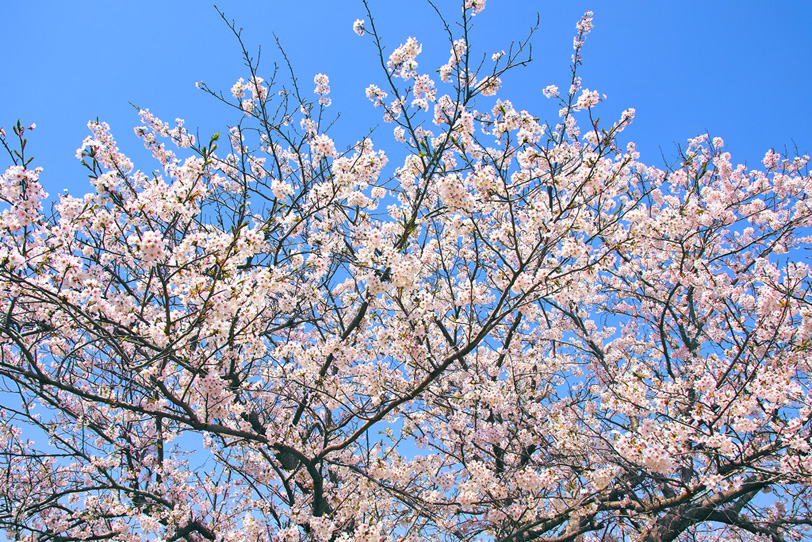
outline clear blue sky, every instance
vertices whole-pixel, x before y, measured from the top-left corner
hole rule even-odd
[[[487,9],[475,19],[474,46],[487,55],[523,37],[539,12],[541,24],[533,42],[534,64],[507,79],[503,96],[545,120],[556,120],[556,108],[540,94],[548,83],[566,87],[574,24],[587,8],[595,11],[595,27],[585,47],[584,86],[609,95],[600,115],[610,122],[626,107],[636,107],[637,117],[626,137],[637,142],[646,162],[661,166],[660,148],[671,157],[677,144],[706,131],[724,138],[735,160],[756,165],[769,147],[798,146],[801,152],[812,153],[812,111],[808,101],[812,93],[812,79],[808,65],[812,52],[812,2],[714,1],[550,1],[488,0]],[[86,122],[97,117],[110,123],[123,151],[136,156],[141,148],[131,129],[139,121],[129,102],[147,108],[165,120],[184,117],[188,126],[208,135],[236,122],[235,115],[193,86],[199,80],[226,92],[237,78],[245,75],[236,41],[211,4],[192,0],[84,0],[72,1],[6,1],[0,9],[5,41],[0,53],[0,125],[8,129],[16,119],[39,125],[30,142],[38,164],[45,167],[44,184],[52,195],[67,187],[73,193],[87,191],[85,174],[73,155],[87,132]],[[352,21],[366,16],[359,0],[224,0],[217,5],[244,30],[243,36],[250,50],[262,45],[263,66],[268,73],[279,58],[272,33],[281,39],[305,88],[311,91],[313,74],[320,72],[330,75],[334,112],[343,112],[339,127],[340,146],[347,146],[380,121],[379,112],[368,105],[362,89],[380,79],[371,42],[352,33]],[[421,66],[431,73],[448,58],[448,48],[438,19],[423,1],[371,0],[377,24],[391,50],[412,35],[424,43]],[[436,0],[453,20],[459,9],[459,1]],[[136,167],[151,171],[157,164],[136,162]]]

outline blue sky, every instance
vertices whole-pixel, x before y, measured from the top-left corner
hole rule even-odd
[[[768,148],[798,147],[801,152],[812,153],[812,110],[808,103],[812,88],[808,64],[812,51],[812,2],[711,1],[704,2],[489,0],[485,11],[476,18],[472,42],[481,54],[490,54],[523,37],[539,13],[540,27],[533,42],[534,64],[506,79],[503,96],[545,120],[556,121],[556,106],[540,95],[548,83],[566,88],[574,24],[587,8],[595,12],[595,28],[584,47],[583,85],[609,95],[599,113],[609,124],[627,107],[636,107],[637,118],[624,137],[636,141],[646,163],[662,165],[661,151],[673,158],[676,144],[705,131],[724,138],[736,161],[756,165]],[[39,128],[30,138],[31,151],[45,171],[42,181],[52,195],[67,187],[73,193],[87,191],[86,175],[73,154],[87,133],[86,121],[97,118],[110,123],[123,151],[136,156],[142,147],[131,130],[139,121],[129,102],[148,109],[165,120],[183,117],[188,128],[199,128],[202,136],[223,131],[238,120],[233,113],[193,86],[197,80],[227,92],[238,77],[245,75],[237,42],[210,3],[191,0],[137,1],[91,0],[69,1],[6,2],[0,9],[5,31],[5,45],[0,51],[0,124],[7,129],[19,118],[25,124],[36,122]],[[332,113],[342,112],[338,127],[339,147],[352,143],[380,122],[379,111],[370,106],[362,92],[368,84],[381,81],[371,41],[353,34],[352,21],[366,17],[360,0],[224,0],[217,5],[244,30],[243,38],[251,51],[262,45],[262,67],[268,74],[279,57],[272,34],[280,38],[305,89],[312,90],[312,75],[321,72],[331,76]],[[448,58],[449,46],[431,7],[420,1],[370,0],[378,27],[390,51],[412,35],[424,43],[420,66],[430,73]],[[452,21],[460,9],[458,0],[437,0]],[[136,167],[151,171],[157,164],[136,162]]]

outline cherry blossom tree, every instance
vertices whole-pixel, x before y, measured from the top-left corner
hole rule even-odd
[[[503,74],[530,61],[529,38],[483,59],[466,37],[485,1],[465,0],[460,20],[447,24],[449,60],[435,72],[418,64],[422,45],[412,37],[388,54],[371,12],[353,28],[377,50],[383,76],[366,91],[398,143],[387,155],[367,134],[348,145],[329,136],[329,78],[319,73],[311,87],[273,72],[266,81],[246,52],[246,74],[225,94],[201,87],[237,111],[238,122],[224,135],[198,140],[180,122],[170,126],[143,109],[136,132],[156,161],[155,170],[137,170],[102,122],[92,122],[76,156],[90,173],[93,191],[81,197],[62,195],[48,212],[42,178],[27,146],[30,129],[19,123],[0,136],[11,163],[0,178],[0,399],[0,524],[12,540],[389,541],[786,540],[810,539],[812,296],[806,249],[812,213],[807,158],[768,152],[757,170],[735,164],[720,138],[697,137],[684,146],[680,160],[663,168],[642,164],[634,145],[618,142],[635,113],[627,109],[615,123],[597,123],[602,94],[584,87],[577,73],[592,14],[578,21],[568,88],[543,91],[561,110],[549,125],[499,95]]]

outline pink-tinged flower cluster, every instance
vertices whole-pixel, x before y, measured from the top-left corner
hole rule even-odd
[[[36,223],[42,210],[42,201],[48,196],[39,182],[39,176],[42,171],[42,168],[28,169],[22,166],[10,166],[0,177],[0,199],[9,204],[10,208],[3,211],[0,217],[0,227],[12,231],[31,226]]]
[[[422,47],[414,37],[410,37],[406,42],[395,49],[391,54],[387,62],[387,65],[391,73],[406,80],[414,77],[418,64],[416,60],[417,55],[421,52]]]
[[[496,76],[489,76],[482,81],[478,84],[477,88],[482,95],[487,96],[495,96],[498,92],[501,87],[502,82],[500,78]]]
[[[587,34],[594,28],[593,21],[594,12],[588,10],[575,26],[579,33]]]
[[[134,244],[136,244],[140,252],[140,256],[143,262],[148,265],[152,265],[164,257],[166,248],[166,244],[161,234],[155,231],[148,231],[141,234],[140,239],[134,239]]]
[[[582,47],[586,36],[594,27],[593,22],[593,17],[594,13],[591,11],[587,11],[579,21],[576,26],[578,33],[574,39],[573,46],[577,54],[578,50]]]
[[[331,540],[333,533],[337,526],[327,517],[311,517],[308,522],[310,528],[316,541],[325,542]]]
[[[629,108],[624,110],[621,116],[621,125],[627,125],[632,123],[634,119],[636,112],[635,108]]]
[[[464,55],[467,54],[468,46],[464,38],[460,38],[453,41],[449,59],[446,64],[445,64],[439,68],[440,77],[443,82],[452,82],[452,74],[454,71],[464,59]]]
[[[139,113],[146,125],[134,127],[134,133],[144,142],[144,146],[151,152],[152,156],[158,160],[165,168],[176,161],[175,153],[167,148],[165,144],[159,140],[159,137],[165,137],[170,135],[168,127],[165,123],[156,118],[147,110],[141,110]]]
[[[324,158],[335,158],[337,155],[334,142],[331,138],[324,134],[313,137],[310,145],[315,159]]]
[[[304,131],[307,135],[314,136],[316,133],[316,123],[311,117],[305,117],[300,120],[300,126]]]
[[[666,450],[661,447],[649,447],[644,450],[642,454],[642,463],[650,471],[666,475],[671,474],[674,467],[674,462]]]
[[[354,153],[336,158],[331,165],[331,169],[336,181],[347,188],[357,185],[361,188],[365,188],[370,184],[375,183],[380,175],[382,168],[389,162],[384,150],[375,151],[370,139],[365,139],[362,143],[356,144]],[[373,198],[380,190],[385,190],[381,187],[375,187],[372,192]]]
[[[555,475],[548,469],[539,472],[531,468],[526,468],[516,473],[515,480],[516,484],[521,490],[533,493],[537,493],[550,487],[555,483]]]
[[[545,97],[550,98],[557,97],[559,94],[559,90],[557,86],[555,85],[548,85],[543,89],[543,93]]]
[[[768,169],[770,170],[774,169],[778,167],[781,161],[781,155],[774,150],[775,149],[770,149],[762,160],[762,164]]]
[[[249,114],[257,107],[258,103],[266,101],[268,97],[268,88],[265,84],[263,78],[257,76],[253,76],[247,81],[240,77],[231,88],[231,93],[234,98],[240,99],[240,106],[245,112]],[[249,93],[247,96],[246,91]]]
[[[589,477],[595,489],[602,490],[608,486],[609,486],[612,481],[618,473],[618,469],[611,467],[603,467],[605,468],[600,468],[590,473]]]
[[[267,99],[268,90],[264,82],[263,78],[254,75],[249,81],[245,81],[243,78],[239,78],[236,83],[232,86],[231,91],[233,97],[238,98],[242,98],[246,97],[245,93],[247,90],[250,94],[249,98],[260,99]]]
[[[465,9],[470,10],[473,16],[480,13],[485,9],[486,0],[465,0]]]
[[[438,193],[442,202],[452,210],[470,210],[473,205],[472,199],[463,181],[455,173],[442,178],[438,183]]]
[[[414,97],[411,105],[422,109],[428,111],[429,107],[429,103],[434,102],[436,98],[436,91],[434,83],[427,74],[422,74],[414,77],[413,93]]]
[[[391,264],[392,286],[403,288],[413,286],[416,278],[420,270],[419,262],[413,257],[409,255],[405,255],[398,257],[393,257]]]
[[[170,138],[177,147],[182,148],[188,148],[195,144],[195,135],[190,133],[184,127],[184,120],[179,118],[175,118],[175,126],[170,128],[169,124],[159,119],[155,116],[147,109],[139,109],[139,116],[145,125],[141,127],[136,128],[136,134],[140,135],[148,130],[157,136],[166,137]]]
[[[600,100],[600,94],[596,91],[591,91],[588,89],[583,89],[581,94],[578,99],[575,105],[575,110],[581,110],[590,108],[598,104]]]
[[[329,83],[329,79],[327,75],[319,73],[314,77],[314,81],[317,85],[314,92],[320,96],[319,100],[319,104],[324,107],[328,107],[331,103],[331,99],[326,96],[330,91]]]
[[[364,20],[362,19],[356,19],[353,24],[353,30],[357,35],[362,36],[364,35],[365,31],[364,24]]]
[[[381,89],[376,85],[373,84],[368,86],[365,91],[367,97],[376,107],[384,105],[384,101],[383,100],[387,98],[387,93]]]
[[[195,379],[195,386],[197,391],[200,395],[200,401],[198,407],[201,413],[201,418],[207,420],[212,420],[217,418],[226,419],[232,415],[234,409],[233,400],[233,396],[228,389],[228,382],[222,378],[214,369],[208,371],[204,377]]]
[[[277,537],[280,542],[298,542],[300,538],[299,528],[294,525],[278,531],[277,533]]]
[[[92,121],[87,124],[93,134],[84,139],[82,146],[78,149],[76,154],[79,159],[86,155],[91,155],[99,164],[108,169],[115,169],[125,174],[131,173],[133,167],[132,162],[120,152],[115,141],[109,131],[109,126],[107,123]]]

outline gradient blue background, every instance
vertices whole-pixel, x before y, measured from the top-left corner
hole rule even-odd
[[[541,25],[533,40],[534,64],[507,77],[502,97],[544,119],[555,123],[557,107],[540,93],[548,83],[568,88],[568,68],[575,22],[587,8],[595,11],[595,28],[584,47],[583,85],[609,95],[598,113],[610,123],[627,107],[636,107],[637,118],[624,137],[636,141],[644,161],[660,167],[687,138],[706,132],[725,139],[734,161],[756,166],[766,150],[798,147],[802,154],[812,152],[810,132],[812,84],[809,67],[812,50],[812,2],[705,1],[669,2],[619,1],[541,1],[489,0],[484,12],[476,17],[472,41],[476,54],[489,54],[507,47],[512,39],[522,39],[539,14]],[[109,122],[122,150],[136,158],[136,167],[148,171],[158,165],[138,159],[143,151],[131,128],[140,122],[129,102],[150,110],[168,122],[179,116],[205,137],[237,122],[238,116],[193,86],[201,80],[226,94],[237,77],[246,76],[237,41],[210,3],[189,0],[95,1],[8,1],[0,8],[5,44],[0,50],[0,124],[8,130],[16,119],[39,126],[30,137],[31,152],[45,171],[42,181],[52,196],[67,187],[73,194],[89,190],[85,173],[73,154],[87,133],[86,121],[97,118]],[[270,73],[274,62],[280,60],[273,34],[279,37],[306,92],[312,91],[315,72],[330,75],[333,104],[329,111],[343,114],[334,133],[339,149],[353,143],[381,120],[363,95],[368,83],[382,83],[370,36],[360,38],[351,31],[355,18],[367,18],[360,0],[224,0],[217,5],[242,28],[249,51],[262,46],[261,72]],[[449,47],[438,18],[423,1],[370,0],[377,24],[390,51],[412,35],[424,43],[420,69],[431,73],[448,58]],[[453,22],[459,13],[459,1],[438,0],[437,4]],[[380,127],[390,140],[391,128]]]

